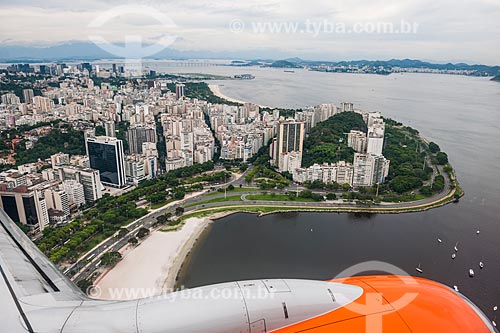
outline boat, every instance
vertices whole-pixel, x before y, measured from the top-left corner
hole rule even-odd
[[[470,277],[474,277],[474,273],[473,269],[469,269],[469,275]]]
[[[420,267],[420,263],[419,265],[416,269],[416,271],[420,273],[421,275],[423,272],[423,271]]]
[[[493,309],[493,311],[497,311],[498,310],[498,306],[494,306]]]
[[[438,243],[442,243],[442,240],[439,238],[437,239]]]
[[[456,292],[459,292],[459,290],[458,286],[454,285],[453,287]]]
[[[453,253],[451,256],[452,259],[455,259],[456,257],[456,253]]]
[[[484,268],[484,263],[483,262],[479,262],[479,265],[480,269]]]
[[[454,251],[457,252],[458,252],[458,242],[457,242],[454,248]]]
[[[477,229],[476,234],[480,234],[480,230],[478,230]]]
[[[285,73],[295,73],[295,71],[293,70],[284,70]]]

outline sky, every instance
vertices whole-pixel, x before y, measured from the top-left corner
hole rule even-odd
[[[287,0],[250,0],[246,1],[228,0],[99,1],[91,0],[81,1],[47,0],[43,1],[25,0],[0,0],[0,46],[27,45],[46,46],[77,41],[99,40],[114,43],[141,39],[144,43],[181,50],[237,51],[253,53],[257,50],[264,50],[268,53],[286,54],[312,60],[336,60],[409,58],[442,62],[457,62],[480,63],[492,65],[500,64],[500,0]],[[375,27],[393,24],[393,31],[401,32],[401,22],[412,28],[410,33],[389,33],[385,30],[369,30]]]

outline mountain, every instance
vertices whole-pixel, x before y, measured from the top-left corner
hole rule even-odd
[[[51,46],[42,47],[30,46],[24,46],[0,45],[0,61],[5,62],[45,62],[67,60],[86,60],[115,59],[122,58],[111,54],[103,50],[98,46],[90,42],[81,42],[80,41]],[[147,58],[150,59],[248,59],[283,59],[289,56],[289,54],[278,50],[261,50],[239,51],[219,51],[191,50],[185,51],[172,48],[166,48],[160,52]]]
[[[302,68],[302,66],[298,64],[285,60],[280,60],[272,63],[269,67],[276,68]]]

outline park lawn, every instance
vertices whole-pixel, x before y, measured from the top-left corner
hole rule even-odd
[[[305,198],[297,197],[294,199],[292,201],[288,195],[280,194],[253,194],[251,195],[247,195],[246,198],[247,200],[264,201],[279,201],[300,202],[315,202],[314,200],[310,198]]]
[[[222,197],[214,198],[193,203],[186,206],[184,207],[189,207],[196,206],[204,204],[219,202],[234,201],[242,201],[241,199],[241,195],[235,195],[231,196],[227,196],[227,198]]]

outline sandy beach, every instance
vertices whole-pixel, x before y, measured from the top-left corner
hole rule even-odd
[[[130,250],[125,250],[123,259],[97,282],[99,293],[95,298],[104,299],[123,300],[149,297],[172,291],[176,276],[185,258],[203,231],[212,221],[205,218],[188,218],[180,230],[168,232],[155,231],[138,246]]]
[[[209,88],[215,96],[226,100],[231,102],[243,104],[248,103],[245,101],[243,101],[232,98],[225,95],[221,92],[220,87],[219,85],[212,84],[208,84]]]

